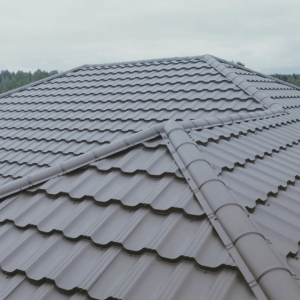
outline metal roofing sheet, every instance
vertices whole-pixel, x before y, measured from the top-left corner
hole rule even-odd
[[[104,102],[98,101],[93,103],[77,101],[72,101],[73,105],[70,108],[70,102],[53,102],[39,103],[41,102],[26,105],[17,103],[15,104],[0,106],[0,111],[41,111],[39,112],[48,111],[96,111],[100,112],[111,111],[136,111],[141,110],[143,112],[150,110],[152,111],[163,110],[169,111],[176,110],[182,111],[187,110],[197,111],[198,110],[209,110],[216,109],[216,105],[218,105],[217,100],[210,100],[198,98],[193,100],[176,100],[160,101],[156,100],[140,101],[135,101],[133,106],[132,101],[118,101],[110,102],[106,101]],[[240,102],[240,99],[222,99],[224,102],[223,106],[226,106],[230,107],[230,102]],[[253,99],[245,99],[243,103],[244,105],[248,104],[256,107],[260,107]],[[218,109],[222,110],[222,106]]]
[[[188,70],[181,69],[177,70],[160,70],[159,72],[155,71],[142,71],[138,73],[122,73],[108,74],[104,72],[99,74],[93,74],[92,71],[89,72],[85,75],[76,75],[76,73],[68,76],[56,78],[50,81],[53,83],[60,83],[86,82],[86,83],[99,81],[110,82],[123,81],[127,80],[131,81],[135,81],[138,83],[143,83],[142,79],[149,81],[157,82],[158,79],[163,79],[163,82],[174,81],[179,81],[182,77],[184,81],[188,81],[193,78],[198,78],[198,80],[202,82],[219,81],[224,81],[224,76],[218,73],[213,69],[192,67]]]
[[[36,284],[43,283],[39,279],[56,280],[40,286],[40,294],[50,289],[49,296],[60,295],[55,285],[66,291],[74,292],[81,288],[92,297],[104,299],[110,296],[125,299],[196,299],[253,299],[252,295],[244,281],[237,273],[229,270],[234,265],[204,215],[203,211],[160,139],[156,139],[135,148],[94,163],[88,167],[51,180],[18,196],[10,198],[0,205],[1,236],[8,241],[0,244],[0,248],[12,243],[11,249],[0,253],[0,265],[4,271],[26,271],[26,276],[19,280],[19,289],[12,285],[12,295],[29,290],[38,293],[28,282],[29,277]],[[165,120],[172,119],[184,120],[228,114],[234,112],[262,110],[262,104],[199,58],[139,63],[85,67],[2,98],[0,102],[0,135],[1,145],[0,156],[2,180],[11,180],[13,176],[24,174],[31,168],[40,168],[59,162],[71,156],[87,152],[94,148]],[[254,208],[256,199],[268,200],[271,191],[275,195],[279,189],[295,181],[295,176],[299,176],[298,155],[298,121],[291,115],[220,126],[191,133],[231,190],[234,197],[244,200],[243,204]],[[234,71],[280,103],[296,104],[299,91],[285,85],[285,90],[274,80],[253,73],[229,67]],[[251,217],[262,231],[269,233],[275,218],[279,224],[288,217],[289,200],[287,206],[279,211],[278,205],[267,212],[267,206],[257,205]],[[294,228],[283,238],[290,225],[285,223],[278,231],[274,229],[270,237],[281,252],[296,251],[298,224],[296,219],[291,218]],[[220,270],[212,273],[201,270],[197,265]],[[297,269],[297,262],[289,263]],[[65,262],[60,264],[64,252]]]
[[[0,162],[1,173],[3,177],[7,177],[19,178],[24,176],[30,173],[33,173],[41,170],[47,168],[47,166],[30,165],[26,164],[12,163],[4,162]]]
[[[134,121],[143,120],[154,120],[158,122],[170,119],[178,120],[193,119],[199,118],[205,116],[203,115],[210,116],[219,114],[223,111],[241,111],[249,109],[249,111],[253,111],[258,108],[261,109],[262,105],[251,105],[255,103],[248,102],[244,103],[238,100],[223,102],[219,109],[209,109],[207,114],[205,110],[199,110],[195,111],[187,109],[182,111],[152,110],[148,110],[143,112],[139,111],[125,110],[127,111],[107,111],[100,113],[97,111],[61,111],[57,112],[55,111],[38,113],[33,111],[27,112],[23,111],[19,112],[14,111],[12,112],[5,112],[5,117],[8,119],[19,119],[24,120],[24,119],[47,120],[51,119],[56,120],[97,120],[136,120]]]
[[[167,83],[163,85],[152,85],[148,84],[144,85],[136,85],[132,86],[128,85],[122,86],[114,86],[110,87],[102,86],[99,84],[95,87],[86,88],[86,87],[78,88],[80,87],[68,88],[59,87],[47,89],[29,89],[15,93],[14,96],[22,96],[26,97],[44,95],[44,96],[57,95],[81,95],[92,94],[103,95],[134,94],[154,93],[159,92],[163,93],[172,92],[192,92],[211,91],[220,90],[218,91],[236,90],[236,91],[240,90],[235,84],[230,83],[225,80],[225,82],[204,84],[205,83],[194,83],[190,82],[186,83],[174,83],[176,84]]]
[[[32,97],[17,97],[3,98],[0,103],[2,108],[7,105],[23,104],[24,105],[35,103],[89,103],[93,104],[98,102],[102,103],[111,102],[109,103],[120,102],[134,102],[141,101],[145,103],[147,101],[161,101],[165,102],[170,101],[191,101],[199,99],[204,100],[222,100],[226,101],[236,99],[244,100],[247,99],[251,99],[253,98],[241,90],[237,91],[222,91],[216,91],[188,92],[174,92],[164,93],[158,92],[154,93],[134,94],[125,94],[112,96],[110,95],[102,96],[90,94],[81,96],[77,95],[53,96],[44,96],[44,95]]]
[[[36,189],[40,191],[44,190],[50,195],[54,195],[66,194],[73,198],[78,200],[88,196],[101,204],[107,204],[113,202],[117,202],[129,208],[134,208],[142,206],[147,206],[152,208],[157,211],[172,211],[174,208],[178,210],[183,211],[190,215],[198,216],[203,215],[203,211],[186,182],[171,175],[166,175],[162,177],[152,177],[143,172],[138,172],[134,174],[128,175],[116,170],[108,172],[101,172],[93,167],[91,167],[86,170],[71,173],[64,176],[52,179]]]
[[[0,162],[14,163],[31,165],[36,165],[41,167],[44,166],[50,167],[49,166],[57,164],[62,161],[73,158],[75,156],[72,154],[67,155],[59,154],[47,153],[35,152],[27,151],[27,152],[20,150],[21,151],[16,151],[1,149],[0,152]]]
[[[264,92],[268,94],[268,91],[271,90],[285,90],[283,91],[290,90],[296,90],[291,87],[286,85],[275,82],[257,82],[255,81],[251,83],[259,89],[264,91]]]
[[[256,200],[265,201],[269,193],[277,193],[278,189],[286,186],[288,182],[294,182],[296,177],[300,174],[300,166],[298,163],[300,155],[299,140],[299,123],[292,116],[280,118],[271,118],[266,120],[233,125],[226,125],[222,127],[197,131],[192,131],[193,138],[201,144],[203,151],[207,158],[217,169],[228,186],[236,192],[238,198],[246,202],[242,203],[250,207],[255,207]]]
[[[277,99],[284,98],[299,98],[300,96],[300,91],[295,89],[283,90],[279,90],[273,89],[275,90],[264,90],[265,93],[271,96],[274,100],[275,102]]]
[[[158,123],[158,122],[154,120],[150,121],[141,120],[137,121],[133,121],[129,120],[125,121],[115,120],[108,120],[104,121],[98,120],[79,120],[81,119],[73,120],[58,120],[48,119],[50,120],[42,119],[22,119],[24,120],[16,119],[16,120],[5,118],[5,115],[0,122],[0,128],[3,129],[7,128],[26,129],[57,129],[61,131],[86,131],[84,132],[93,131],[97,131],[102,133],[107,132],[113,132],[117,131],[124,132],[130,132],[132,133],[151,126]]]
[[[119,87],[152,86],[159,86],[167,84],[181,84],[181,85],[189,83],[202,83],[201,89],[205,90],[209,90],[214,88],[214,83],[224,82],[228,82],[228,88],[230,87],[234,89],[236,88],[229,80],[220,74],[216,74],[215,76],[209,75],[203,76],[199,74],[186,74],[182,76],[168,74],[169,76],[150,77],[143,78],[140,76],[133,78],[123,78],[117,79],[102,75],[102,78],[98,78],[93,80],[85,81],[78,81],[76,78],[70,81],[70,77],[65,81],[60,81],[58,84],[57,80],[53,82],[45,83],[27,89],[30,90],[45,89],[45,90],[54,88],[57,89],[79,88],[104,87]]]
[[[92,143],[100,145],[105,142],[114,140],[118,139],[122,134],[122,137],[129,135],[121,132],[111,132],[105,133],[97,131],[79,131],[75,130],[71,131],[64,131],[57,129],[27,129],[19,128],[21,129],[9,128],[3,128],[1,131],[1,137],[4,139],[8,138],[11,139],[17,139],[21,140],[25,139],[31,141],[29,140],[43,141],[41,140],[49,141],[53,140],[57,142],[63,141],[64,142],[74,142],[78,144],[81,143],[85,144]]]
[[[138,171],[144,171],[151,175],[158,176],[165,174],[172,173],[179,177],[183,177],[174,160],[166,147],[161,147],[157,149],[152,150],[140,147],[125,152],[117,154],[106,158],[91,164],[95,166],[98,170],[103,171],[109,171],[115,169],[119,169],[126,173],[134,173]]]
[[[299,180],[295,180],[294,184],[290,183],[287,186],[285,190],[281,189],[275,195],[269,195],[265,204],[263,205],[258,205],[252,215],[252,216],[259,225],[263,233],[269,238],[279,251],[285,255],[290,254],[293,258],[298,252],[298,244],[300,241],[300,217],[299,219],[300,211],[300,199],[299,201],[300,185]]]
[[[54,199],[41,192],[33,196],[25,194],[13,199],[9,199],[0,212],[0,223],[12,222],[19,228],[23,229],[36,227],[41,234],[46,233],[60,232],[68,239],[79,241],[83,239],[90,239],[94,245],[105,247],[117,244],[131,253],[139,254],[150,251],[156,253],[163,258],[175,262],[184,258],[195,262],[200,266],[211,270],[225,267],[230,268],[236,266],[208,220],[196,218],[188,219],[181,213],[172,212],[166,215],[158,215],[146,208],[140,208],[136,210],[125,210],[120,204],[111,204],[107,206],[100,206],[90,199],[75,201],[65,196]]]
[[[63,294],[56,288],[54,284],[50,283],[34,284],[28,280],[28,278],[24,275],[19,274],[13,275],[4,274],[4,272],[0,270],[0,298],[4,300],[15,300],[19,299],[26,300],[36,300],[40,299],[57,300],[88,300],[90,297],[79,292],[73,295],[69,295]]]
[[[220,172],[223,169],[231,170],[237,165],[244,166],[246,162],[253,162],[259,158],[263,159],[267,155],[271,155],[274,153],[292,146],[298,143],[299,137],[300,123],[293,123],[279,126],[273,128],[263,129],[252,132],[249,132],[245,135],[239,135],[236,137],[231,137],[228,139],[221,139],[208,143],[202,148],[208,160],[218,167]],[[202,138],[201,132],[191,135],[197,140]]]
[[[1,239],[6,241],[0,244],[0,253],[1,268],[10,274],[19,270],[24,272],[31,281],[38,283],[46,279],[53,282],[65,292],[73,293],[77,290],[85,291],[94,299],[106,299],[110,297],[115,299],[160,299],[168,297],[172,299],[194,299],[198,297],[205,299],[212,299],[216,297],[235,299],[255,299],[252,293],[237,272],[225,269],[217,272],[204,271],[197,267],[191,262],[183,260],[177,263],[170,263],[162,261],[155,254],[147,253],[140,255],[127,254],[121,247],[112,246],[104,249],[95,246],[88,240],[73,241],[67,240],[59,234],[42,235],[32,228],[25,230],[16,229],[12,224],[1,225]],[[234,289],[230,288],[234,284]]]

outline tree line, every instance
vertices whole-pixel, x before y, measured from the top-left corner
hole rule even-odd
[[[48,72],[38,69],[38,70],[32,73],[31,72],[27,72],[19,71],[15,73],[16,72],[9,72],[8,70],[4,70],[0,72],[0,94],[17,88],[28,84],[45,78],[54,75],[58,73],[56,70]]]
[[[300,74],[284,75],[286,74],[271,74],[270,76],[274,77],[275,78],[279,79],[286,82],[300,87]]]

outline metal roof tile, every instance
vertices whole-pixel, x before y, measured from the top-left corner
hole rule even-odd
[[[137,254],[147,251],[155,252],[161,257],[175,262],[184,257],[190,260],[196,261],[198,265],[212,269],[219,269],[225,266],[232,269],[235,265],[207,219],[188,219],[180,213],[173,212],[167,215],[158,215],[145,208],[140,208],[133,211],[126,210],[117,204],[111,204],[107,206],[100,206],[89,200],[77,202],[65,196],[53,200],[44,194],[38,194],[34,196],[24,195],[16,198],[3,208],[0,214],[0,223],[12,222],[19,228],[37,227],[41,234],[46,233],[61,232],[66,238],[79,241],[83,238],[88,238],[96,245],[101,246],[118,245],[131,252]]]
[[[38,283],[44,278],[53,280],[59,288],[69,293],[78,288],[85,291],[92,297],[99,299],[105,299],[112,297],[119,299],[139,299],[143,293],[143,299],[153,299],[153,291],[155,290],[158,299],[176,283],[177,299],[194,299],[196,294],[206,296],[214,292],[216,280],[225,286],[235,283],[235,289],[223,289],[223,296],[233,299],[254,299],[252,294],[236,272],[228,270],[224,270],[217,272],[204,271],[196,267],[193,263],[183,260],[175,264],[164,262],[153,254],[134,255],[126,253],[120,247],[111,247],[104,249],[94,246],[88,241],[73,242],[65,239],[60,234],[55,234],[48,236],[38,234],[35,229],[19,230],[8,224],[1,227],[1,237],[6,237],[6,248],[10,247],[12,253],[1,246],[0,255],[2,269],[9,273],[18,270],[25,271],[28,277],[34,282]],[[13,260],[8,259],[8,252],[10,257],[14,256]],[[42,259],[46,254],[49,260]],[[193,288],[190,288],[191,283]]]
[[[75,200],[81,199],[85,197],[91,197],[96,200],[99,204],[105,204],[116,201],[121,203],[127,207],[135,208],[141,206],[149,206],[156,210],[168,212],[174,208],[184,211],[189,214],[198,216],[203,214],[202,208],[198,204],[188,186],[184,181],[180,180],[173,176],[167,175],[163,177],[152,177],[143,173],[138,173],[131,175],[126,175],[118,171],[112,171],[108,173],[101,172],[92,168],[90,168],[85,171],[76,172],[50,180],[43,185],[37,188],[40,191],[44,190],[50,195],[59,195],[63,193],[67,194]]]
[[[204,298],[233,299],[253,299],[239,275],[223,268],[233,266],[216,235],[204,217],[204,213],[186,182],[177,178],[181,174],[160,139],[155,139],[129,151],[99,161],[84,169],[53,179],[31,190],[33,194],[23,193],[17,198],[10,198],[1,204],[0,219],[7,231],[7,243],[15,238],[15,244],[6,254],[0,251],[1,265],[6,270],[25,270],[30,279],[46,278],[53,281],[64,291],[83,288],[93,297],[99,298],[146,299],[143,295],[152,295],[154,299],[193,299],[202,294]],[[1,101],[0,141],[1,182],[13,180],[11,176],[25,175],[32,168],[40,168],[88,151],[102,144],[118,139],[168,119],[181,120],[223,116],[234,112],[260,111],[262,106],[228,77],[223,76],[203,60],[192,58],[85,67],[5,96]],[[230,193],[255,210],[250,218],[257,221],[258,227],[268,233],[281,252],[296,251],[297,235],[297,212],[286,222],[294,200],[285,202],[287,206],[274,205],[271,210],[255,203],[258,198],[269,201],[271,190],[276,196],[279,188],[287,186],[299,176],[297,134],[299,127],[295,116],[289,115],[223,125],[231,119],[220,119],[220,126],[191,132],[192,137],[197,141],[212,164],[218,168],[226,184],[232,189]],[[297,106],[298,90],[261,75],[223,64],[230,72],[234,72],[280,103]],[[199,265],[222,270],[217,273],[204,273],[183,257],[196,260]],[[57,290],[53,283],[47,283],[47,288],[40,287],[40,293],[50,290],[49,295],[53,296]],[[105,244],[106,250],[101,250],[82,237],[91,238],[94,243]],[[35,291],[23,276],[19,291],[23,286]],[[114,252],[119,252],[111,264],[104,265]],[[143,254],[128,256],[123,248]],[[63,264],[56,263],[69,248]],[[278,230],[270,225],[275,221],[283,226]],[[162,260],[157,256],[146,251],[157,251]],[[106,267],[105,275],[99,277],[102,268]],[[108,253],[103,260],[99,251]],[[60,232],[73,241],[65,241]],[[57,232],[43,237],[43,232]],[[21,230],[6,222],[14,222]],[[19,290],[12,285],[13,294]],[[20,230],[23,237],[18,238]],[[235,119],[242,120],[237,114]],[[37,249],[36,255],[30,255]]]

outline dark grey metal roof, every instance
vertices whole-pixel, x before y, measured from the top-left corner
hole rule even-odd
[[[0,299],[126,299],[256,299],[253,293],[260,299],[281,297],[273,283],[278,279],[287,283],[282,291],[286,293],[287,285],[290,299],[295,296],[294,282],[299,283],[300,266],[296,257],[298,252],[300,207],[298,202],[300,170],[299,159],[299,123],[295,106],[299,105],[300,91],[275,79],[209,56],[190,57],[103,65],[84,66],[3,95],[0,99],[0,136],[1,142],[0,155],[1,195],[10,196],[0,203],[0,288]],[[241,237],[236,245],[239,255],[225,244],[221,233],[228,224],[221,223],[221,232],[203,205],[208,194],[203,192],[197,194],[160,134],[167,120],[177,120],[187,130],[191,143],[195,143],[214,171],[215,175],[223,181],[233,202],[247,212],[245,224],[250,220],[261,239],[250,242]],[[272,243],[272,252],[249,253],[245,248],[257,246]],[[179,133],[174,132],[174,140],[179,146],[182,141]],[[198,176],[207,181],[209,174],[200,170]],[[269,265],[273,251],[279,261]],[[191,159],[192,152],[186,151],[187,158]],[[211,190],[218,189],[212,180]],[[212,198],[215,204],[222,199]],[[248,281],[251,272],[254,281]],[[260,253],[266,255],[262,262]],[[225,219],[235,217],[231,213]]]

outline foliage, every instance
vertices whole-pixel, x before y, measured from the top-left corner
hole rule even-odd
[[[271,74],[272,77],[276,78],[289,83],[297,86],[300,86],[300,74],[294,74],[290,75],[284,74]]]
[[[243,62],[237,61],[236,64],[241,66],[244,67],[245,67],[245,64],[241,63]]]
[[[245,67],[245,64],[239,61],[236,62],[232,61],[231,62],[241,66],[244,67]]]
[[[0,72],[0,94],[17,88],[28,84],[45,78],[54,75],[58,73],[58,71],[55,71],[47,72],[39,69],[33,73],[29,72],[27,72],[19,71],[15,73],[13,72],[9,72],[8,70],[4,70]]]

